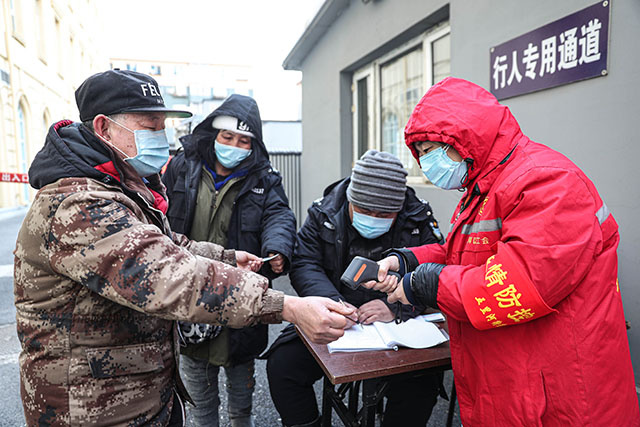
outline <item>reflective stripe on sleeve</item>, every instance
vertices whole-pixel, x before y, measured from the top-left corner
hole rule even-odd
[[[500,230],[502,229],[502,223],[501,218],[497,218],[492,220],[484,220],[477,223],[464,225],[461,230],[461,234],[471,234],[481,232],[488,232]]]
[[[610,214],[610,212],[608,208],[604,202],[602,206],[595,214],[598,220],[600,225],[607,219]]]

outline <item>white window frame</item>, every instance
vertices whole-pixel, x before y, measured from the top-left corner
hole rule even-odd
[[[10,25],[10,29],[14,38],[20,43],[24,46],[25,45],[24,22],[23,9],[24,5],[21,1],[23,0],[9,0]]]
[[[424,57],[423,88],[425,93],[433,84],[432,44],[436,41],[450,33],[451,29],[449,22],[444,22],[405,43],[357,70],[353,73],[352,84],[352,113],[353,136],[352,143],[353,161],[357,161],[358,141],[357,82],[365,77],[369,77],[368,84],[368,91],[370,95],[368,99],[369,117],[369,149],[381,149],[381,101],[380,70],[382,66],[416,48],[421,46]],[[423,176],[408,176],[408,184],[423,184],[428,183]]]
[[[43,64],[48,65],[50,58],[48,50],[50,39],[49,29],[48,10],[45,0],[35,0],[34,7],[35,22],[37,27],[34,33],[36,37],[35,41],[38,58]]]
[[[375,98],[377,98],[374,93],[375,88],[374,81],[374,67],[371,65],[361,69],[354,73],[352,83],[352,98],[353,102],[352,107],[353,139],[352,145],[353,157],[353,163],[358,159],[358,147],[359,135],[358,116],[359,112],[358,93],[358,82],[364,78],[367,78],[367,90],[368,98],[367,107],[369,120],[368,127],[369,140],[368,143],[368,149],[375,149],[377,146],[372,146],[371,142],[373,136],[373,141],[377,141],[376,132],[378,127],[376,125],[377,121],[377,117],[375,113]]]

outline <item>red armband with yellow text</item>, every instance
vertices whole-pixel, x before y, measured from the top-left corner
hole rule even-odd
[[[488,258],[483,269],[479,268],[474,278],[469,281],[465,281],[464,287],[460,289],[463,305],[466,313],[474,327],[481,330],[524,323],[557,311],[547,305],[511,250],[506,244],[498,241],[496,254]]]

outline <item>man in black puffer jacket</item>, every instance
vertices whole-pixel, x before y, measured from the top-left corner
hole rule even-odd
[[[213,242],[228,248],[239,249],[265,257],[275,257],[263,265],[259,273],[271,279],[288,271],[295,238],[295,218],[289,207],[279,173],[272,169],[262,137],[262,123],[255,99],[240,95],[232,95],[195,128],[193,133],[180,139],[183,148],[171,161],[163,178],[169,200],[168,218],[173,230],[188,235],[192,240]],[[229,405],[229,417],[233,426],[250,426],[254,380],[254,359],[266,346],[268,338],[266,324],[237,330],[227,328],[181,323],[179,327],[188,345],[182,349],[181,368],[188,390],[197,405],[192,412],[198,425],[218,425],[218,374],[220,365],[225,368]]]
[[[385,294],[363,288],[353,290],[340,283],[341,275],[356,255],[379,261],[387,249],[395,247],[412,247],[420,242],[443,243],[443,239],[429,204],[417,198],[413,189],[406,186],[406,172],[398,158],[388,153],[370,150],[357,161],[350,177],[333,184],[324,190],[324,197],[314,202],[308,211],[308,218],[298,233],[290,276],[292,285],[300,296],[325,296],[357,307],[358,320],[366,325],[375,321],[389,322],[394,320],[396,307],[386,301]],[[292,325],[288,325],[265,355],[268,359],[267,370],[272,398],[285,426],[316,426],[321,424],[312,384],[323,376],[322,371],[297,335]],[[437,399],[441,379],[440,375],[416,375],[412,377],[392,380],[389,387],[383,426],[425,426]],[[422,310],[403,305],[399,314],[403,320],[419,315]]]

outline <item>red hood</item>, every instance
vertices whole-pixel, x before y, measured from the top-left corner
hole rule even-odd
[[[481,87],[466,80],[449,77],[432,86],[416,106],[405,128],[405,142],[418,162],[418,156],[412,145],[414,142],[427,140],[452,145],[464,158],[473,160],[469,172],[470,182],[476,181],[494,169],[509,153],[523,135],[517,122],[507,107],[498,103],[493,95]]]

